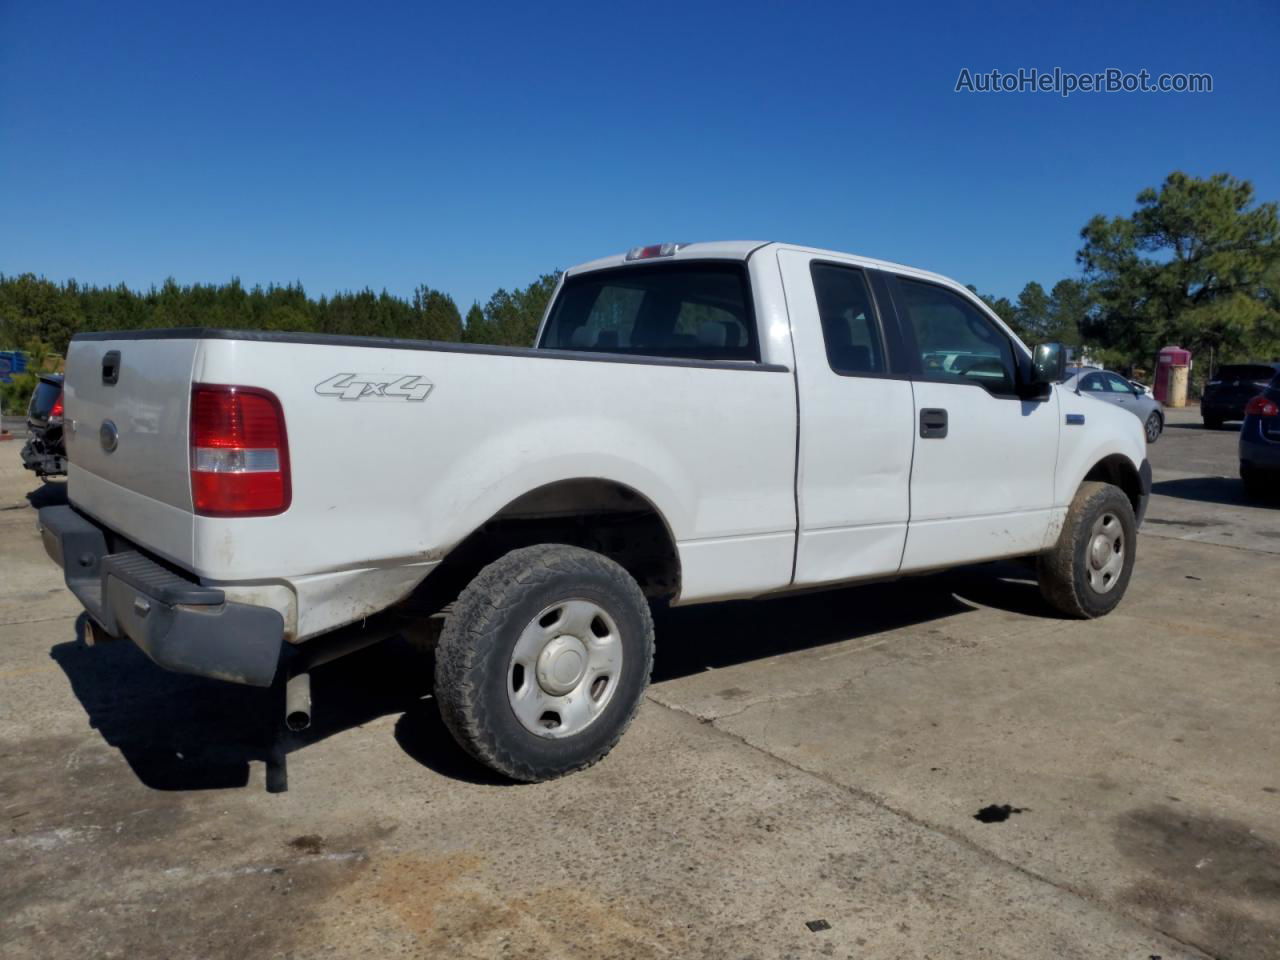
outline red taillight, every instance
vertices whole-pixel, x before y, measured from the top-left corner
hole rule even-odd
[[[283,413],[278,399],[269,391],[246,387],[197,384],[192,388],[190,430],[192,496],[195,513],[207,516],[263,516],[281,513],[289,507],[291,496],[287,438]]]
[[[1280,406],[1265,395],[1259,395],[1249,401],[1245,409],[1245,414],[1266,417],[1280,416]]]
[[[63,394],[61,390],[49,412],[49,419],[61,418],[64,414]]]

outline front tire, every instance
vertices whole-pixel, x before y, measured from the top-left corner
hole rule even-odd
[[[569,545],[545,544],[513,550],[482,570],[455,602],[437,646],[435,693],[444,722],[462,748],[485,765],[513,779],[530,783],[550,779],[590,766],[611,751],[637,712],[652,669],[653,627],[648,605],[636,581],[613,560],[591,551]]]
[[[1162,433],[1163,425],[1162,419],[1158,412],[1152,412],[1147,419],[1145,426],[1146,437],[1148,445],[1157,442]]]
[[[1203,425],[1205,430],[1218,430],[1222,428],[1225,421],[1220,417],[1205,416],[1203,419]]]
[[[1039,579],[1042,595],[1055,609],[1071,618],[1086,619],[1104,616],[1118,605],[1127,589],[1136,556],[1136,522],[1132,506],[1124,492],[1114,485],[1090,481],[1082,484],[1071,504],[1057,544],[1039,559]]]

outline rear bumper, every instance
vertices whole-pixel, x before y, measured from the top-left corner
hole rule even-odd
[[[280,662],[284,627],[283,617],[274,609],[227,601],[222,590],[204,586],[161,565],[140,552],[119,543],[115,552],[108,552],[108,544],[117,538],[70,506],[43,507],[38,514],[45,550],[64,570],[67,586],[81,602],[88,614],[110,634],[128,636],[154,663],[168,670],[261,687],[271,686]]]

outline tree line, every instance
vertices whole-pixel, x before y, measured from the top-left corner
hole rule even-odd
[[[979,294],[1026,342],[1060,341],[1089,350],[1091,356],[1120,369],[1151,369],[1157,349],[1172,342],[1223,361],[1280,358],[1280,223],[1275,202],[1258,203],[1252,184],[1223,173],[1200,179],[1175,171],[1158,187],[1141,190],[1132,214],[1094,217],[1080,230],[1079,275],[1062,279],[1046,291],[1038,282],[1027,283],[1015,299]],[[0,277],[0,349],[23,349],[37,365],[46,355],[61,355],[75,332],[195,326],[313,332],[514,345],[530,345],[559,274],[548,272],[523,288],[496,291],[485,304],[474,303],[463,317],[450,295],[422,284],[407,298],[366,290],[310,297],[300,284],[244,287],[237,278],[222,284],[178,285],[172,278],[146,291],[51,281],[29,273]],[[5,391],[5,410],[24,403],[29,381]]]

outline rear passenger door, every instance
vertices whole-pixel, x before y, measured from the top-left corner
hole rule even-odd
[[[904,276],[890,276],[894,305],[911,359],[915,411],[913,464],[910,484],[911,514],[902,567],[904,571],[1035,552],[1043,547],[1052,512],[1059,429],[1058,398],[1052,389],[1046,399],[1020,399],[1017,386],[1027,360],[1005,331],[971,300],[946,286]]]
[[[852,262],[785,248],[777,252],[790,318],[795,355],[800,424],[797,473],[798,519],[795,584],[812,584],[869,577],[898,571],[907,531],[914,409],[903,351],[895,330],[884,325],[878,304],[889,295],[879,274]]]

